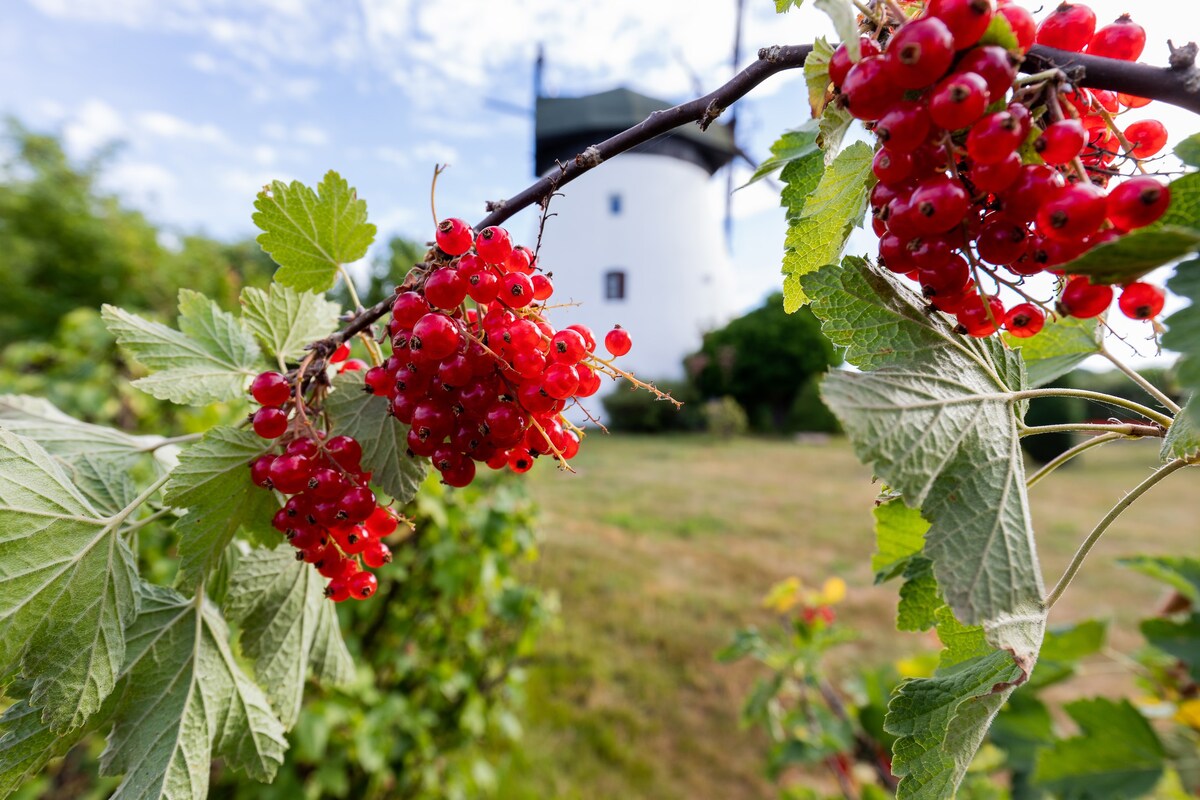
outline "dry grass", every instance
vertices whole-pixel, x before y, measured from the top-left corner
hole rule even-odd
[[[737,627],[772,623],[758,608],[760,595],[774,582],[794,574],[810,585],[840,574],[851,588],[838,614],[864,636],[840,656],[843,661],[879,662],[937,645],[933,639],[894,632],[895,586],[873,587],[868,561],[873,547],[870,510],[876,489],[843,440],[823,445],[746,439],[727,443],[697,438],[643,438],[593,436],[576,462],[577,476],[535,469],[531,487],[542,508],[543,554],[533,579],[562,598],[561,628],[546,635],[530,681],[524,753],[504,776],[503,798],[772,798],[776,793],[761,776],[763,742],[756,733],[738,730],[737,709],[755,674],[749,665],[719,665],[712,656]],[[1166,553],[1193,546],[1198,526],[1191,475],[1167,480],[1131,509],[1109,533],[1053,615],[1056,622],[1096,616],[1115,620],[1114,643],[1127,647],[1137,643],[1135,620],[1155,603],[1160,590],[1153,582],[1114,566],[1114,557],[1135,552]],[[1157,462],[1150,445],[1118,444],[1090,454],[1033,490],[1034,511],[1047,582],[1055,581],[1078,543],[1102,513]],[[1071,690],[1126,687],[1128,679],[1101,662]]]

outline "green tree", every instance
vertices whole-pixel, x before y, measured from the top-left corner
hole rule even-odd
[[[758,430],[784,430],[790,428],[789,413],[801,389],[812,376],[821,374],[842,360],[820,330],[820,324],[810,310],[803,309],[793,314],[785,313],[782,295],[776,294],[768,298],[763,306],[706,335],[700,352],[689,358],[689,367],[699,391],[707,398],[731,396],[746,410],[752,426]],[[803,429],[803,419],[794,424]]]

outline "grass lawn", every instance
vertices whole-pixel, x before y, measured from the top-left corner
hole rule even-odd
[[[530,578],[561,598],[561,625],[544,635],[530,678],[522,752],[504,772],[501,795],[505,800],[556,798],[774,798],[777,794],[761,774],[764,742],[756,732],[738,730],[737,712],[756,671],[749,664],[719,665],[712,656],[740,625],[774,623],[758,606],[768,586],[793,574],[812,586],[831,575],[843,576],[851,590],[838,615],[864,635],[840,654],[844,662],[878,662],[936,646],[936,639],[893,631],[897,585],[874,587],[868,561],[873,547],[870,508],[877,489],[841,439],[824,445],[748,439],[725,443],[698,438],[593,436],[575,462],[577,476],[535,469],[530,484],[542,511],[543,553]],[[1115,646],[1131,648],[1139,642],[1134,623],[1160,596],[1155,583],[1113,565],[1113,558],[1136,552],[1194,552],[1199,530],[1194,476],[1184,474],[1167,480],[1135,505],[1108,533],[1054,613],[1051,623],[1090,617],[1111,618]],[[1157,463],[1156,447],[1142,443],[1118,443],[1088,454],[1033,490],[1034,515],[1047,583],[1055,581],[1081,539],[1104,512]],[[1112,661],[1099,659],[1068,692],[1121,691],[1130,684]]]

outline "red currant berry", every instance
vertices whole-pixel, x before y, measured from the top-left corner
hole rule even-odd
[[[1151,99],[1123,93],[1118,93],[1118,102],[1128,108],[1141,108],[1152,103]]]
[[[436,243],[441,250],[451,256],[459,256],[470,250],[474,239],[474,234],[470,226],[463,220],[456,218],[449,218],[438,224],[436,234]]]
[[[410,345],[411,351],[421,351],[423,357],[433,360],[440,360],[457,351],[462,344],[463,338],[455,322],[445,315],[434,313],[429,313],[420,318],[414,325]]]
[[[583,338],[576,330],[564,329],[553,336],[550,343],[550,357],[557,362],[567,364],[575,364],[582,360],[587,354],[586,344]]]
[[[1130,318],[1138,320],[1150,319],[1159,315],[1163,309],[1165,302],[1165,294],[1163,290],[1156,286],[1142,282],[1134,282],[1124,286],[1118,301],[1118,305],[1123,314]]]
[[[1064,289],[1059,301],[1060,310],[1067,315],[1078,318],[1090,318],[1098,316],[1107,310],[1112,301],[1114,292],[1111,286],[1092,284],[1086,276],[1077,276],[1070,279]]]
[[[392,317],[399,329],[411,330],[416,321],[429,312],[430,308],[428,302],[420,294],[413,292],[406,292],[397,296],[393,303],[392,310]]]
[[[313,462],[305,456],[284,454],[276,458],[270,466],[269,473],[271,481],[276,489],[285,494],[294,494],[306,488],[313,471]]]
[[[586,351],[590,353],[594,352],[597,344],[595,337],[591,329],[584,325],[580,324],[573,324],[566,327],[564,330],[572,330],[579,334],[583,339]]]
[[[1022,163],[1019,155],[1013,152],[1000,161],[990,164],[982,164],[974,165],[970,172],[970,177],[976,189],[982,192],[998,194],[1010,188],[1021,173]]]
[[[366,520],[377,505],[374,493],[365,486],[357,486],[351,488],[344,493],[338,501],[339,518],[351,523],[358,523]]]
[[[905,101],[896,104],[876,122],[874,132],[892,153],[909,153],[915,150],[927,140],[932,124],[926,106],[915,102]]]
[[[290,384],[285,376],[277,372],[264,372],[255,377],[250,387],[250,392],[256,402],[264,406],[280,406],[287,402],[290,397],[291,391]]]
[[[276,456],[269,454],[265,454],[260,456],[250,463],[251,479],[254,484],[262,488],[271,489],[273,485],[270,478],[269,469]]]
[[[970,130],[966,141],[968,154],[975,164],[994,164],[1008,159],[1017,149],[1024,139],[1019,121],[1005,110],[988,115],[974,124]]]
[[[918,279],[921,285],[924,296],[931,297],[942,295],[954,295],[962,292],[970,278],[970,267],[962,256],[955,254],[942,266],[932,269],[921,269],[918,273]]]
[[[353,574],[348,581],[349,593],[351,597],[360,600],[368,599],[376,593],[378,586],[377,578],[374,574],[370,572],[363,571]]]
[[[854,65],[845,44],[840,44],[835,50],[830,59],[829,66],[830,79],[834,86],[840,88],[846,76]],[[879,55],[881,51],[877,42],[866,37],[860,37],[860,59]]]
[[[389,394],[389,390],[394,386],[394,378],[383,366],[376,366],[367,370],[364,376],[364,384],[367,391],[376,396],[381,396]]]
[[[252,416],[251,420],[253,429],[257,435],[265,439],[272,439],[280,437],[286,432],[288,424],[288,414],[281,409],[272,407],[259,408]]]
[[[1024,225],[1002,218],[991,220],[980,232],[976,241],[976,247],[980,258],[989,263],[1000,266],[1004,266],[1014,263],[1028,252],[1030,244],[1030,236]]]
[[[884,56],[888,76],[896,85],[906,89],[918,89],[931,85],[945,74],[954,58],[955,50],[954,36],[944,22],[934,15],[909,22],[900,27],[889,42]]]
[[[872,169],[875,175],[881,183],[891,186],[900,186],[913,174],[914,168],[913,156],[909,153],[895,153],[885,147],[878,150],[873,158]]]
[[[553,283],[550,277],[543,273],[537,272],[530,276],[533,289],[533,295],[535,300],[544,302],[552,296],[554,291]]]
[[[510,456],[508,463],[509,468],[514,472],[520,474],[528,472],[533,466],[534,460],[532,456],[526,451],[518,449],[513,451]]]
[[[366,520],[365,525],[370,532],[380,538],[388,536],[395,532],[399,524],[398,520],[394,513],[388,507],[377,507]]]
[[[366,362],[360,359],[349,359],[341,364],[338,369],[339,374],[347,372],[361,371],[365,370],[369,367]]]
[[[468,486],[473,480],[476,474],[475,462],[469,457],[459,454],[453,461],[440,470],[443,482],[452,487],[461,488]]]
[[[525,246],[515,246],[504,267],[507,272],[520,272],[528,274],[533,271],[533,254]]]
[[[1033,16],[1027,9],[1012,3],[1003,4],[997,12],[1005,18],[1017,39],[1021,51],[1025,52],[1035,43],[1037,25]]]
[[[1105,221],[1106,213],[1106,197],[1103,190],[1090,183],[1077,183],[1055,190],[1038,210],[1036,216],[1039,233],[1048,238],[1063,241],[1078,241],[1096,232]]]
[[[956,71],[976,73],[984,78],[993,102],[1004,97],[1016,77],[1017,71],[1015,60],[1008,50],[1002,47],[991,45],[971,49],[957,64]]]
[[[1004,320],[1004,327],[1013,336],[1019,338],[1029,338],[1041,331],[1045,323],[1045,315],[1037,306],[1031,303],[1022,303],[1010,309]]]
[[[1168,132],[1164,125],[1157,120],[1150,119],[1135,122],[1125,129],[1124,136],[1133,146],[1132,155],[1141,160],[1155,155],[1165,147],[1168,139]]]
[[[350,355],[351,349],[348,343],[343,342],[334,352],[329,358],[330,363],[340,363],[346,360]]]
[[[990,97],[985,80],[976,73],[954,73],[939,83],[930,96],[929,103],[931,118],[936,125],[951,131],[968,127],[982,117],[990,101]]]
[[[1170,204],[1170,188],[1149,176],[1139,176],[1127,180],[1113,189],[1107,197],[1107,218],[1119,229],[1127,231],[1146,226],[1158,220],[1166,211]]]
[[[546,393],[556,399],[564,400],[572,396],[578,388],[578,375],[572,365],[564,363],[554,363],[547,368],[543,378],[543,387]]]
[[[967,298],[963,308],[957,313],[956,319],[968,335],[981,338],[989,336],[996,332],[999,326],[1005,319],[1005,310],[1002,302],[999,298],[991,296],[986,299],[986,304],[982,297],[975,295]]]
[[[367,567],[374,569],[378,569],[391,562],[392,558],[391,550],[382,541],[374,540],[368,544],[362,552],[363,561]]]
[[[956,180],[944,175],[936,175],[920,183],[912,194],[911,204],[916,213],[913,218],[913,223],[920,234],[934,234],[947,232],[962,222],[969,206],[970,200],[965,188]]]
[[[842,94],[841,101],[852,116],[862,120],[874,120],[879,118],[901,98],[901,89],[890,80],[885,60],[882,56],[872,56],[863,59],[853,66],[842,83],[841,88]]]
[[[361,467],[362,450],[360,444],[351,437],[343,435],[331,437],[325,444],[325,451],[333,461],[345,470],[352,472],[358,471]]]
[[[454,268],[443,267],[433,271],[426,281],[424,288],[425,297],[430,306],[437,309],[452,310],[458,307],[463,301],[467,295],[468,285]]]
[[[628,331],[617,325],[605,335],[605,346],[609,353],[616,357],[625,356],[630,350],[632,345],[631,338]]]
[[[1096,28],[1096,15],[1088,6],[1063,2],[1037,27],[1036,42],[1045,46],[1073,52],[1080,52],[1090,43]]]
[[[956,50],[963,50],[977,43],[987,30],[995,11],[993,0],[932,0],[928,7],[928,13],[941,19],[952,33]]]
[[[1123,14],[1115,22],[1100,29],[1093,36],[1087,50],[1087,54],[1127,61],[1136,61],[1143,52],[1147,38],[1144,28],[1131,20],[1130,14]]]
[[[1083,124],[1076,119],[1064,119],[1049,125],[1034,143],[1034,148],[1047,164],[1056,165],[1066,164],[1079,155],[1089,138]]]
[[[504,304],[512,308],[523,308],[529,305],[534,299],[534,290],[531,279],[526,273],[509,273],[502,279],[498,297]]]
[[[472,300],[481,305],[487,304],[495,300],[500,290],[500,278],[488,268],[470,272],[466,275],[467,291]]]
[[[334,578],[326,587],[324,591],[326,597],[336,603],[344,602],[350,598],[350,587],[348,579],[338,578]]]
[[[513,246],[510,236],[506,230],[495,226],[491,226],[480,231],[475,240],[475,246],[477,254],[486,264],[505,265],[513,250]]]

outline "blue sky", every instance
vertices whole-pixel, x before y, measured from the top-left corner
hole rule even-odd
[[[59,131],[73,156],[84,158],[108,142],[124,143],[108,171],[107,185],[167,227],[229,238],[254,234],[250,221],[254,194],[268,179],[298,179],[314,184],[329,167],[341,171],[366,200],[383,239],[393,232],[427,240],[431,226],[427,192],[434,163],[452,163],[438,183],[438,212],[477,220],[486,200],[512,196],[532,180],[532,125],[529,116],[498,110],[496,103],[527,108],[531,104],[533,59],[539,42],[545,43],[548,65],[544,83],[551,94],[574,95],[624,85],[677,103],[728,79],[735,0],[606,0],[602,3],[566,3],[554,0],[6,0],[0,30],[0,110],[40,130]],[[735,194],[733,254],[741,306],[748,307],[780,285],[779,265],[784,229],[776,195],[762,185]],[[742,146],[760,158],[780,131],[802,123],[808,112],[799,72],[773,77],[739,106]],[[766,44],[804,42],[832,32],[828,21],[810,5],[780,17],[769,0],[746,0],[743,66]],[[1148,61],[1166,62],[1166,39],[1177,34],[1182,12],[1172,4],[1140,4],[1134,11],[1149,33]],[[1197,129],[1193,117],[1176,109],[1153,109],[1177,138]],[[1128,9],[1126,0],[1092,1],[1102,23]],[[508,224],[519,237],[529,237],[535,222],[529,211]],[[869,239],[858,238],[854,249],[869,248]]]

